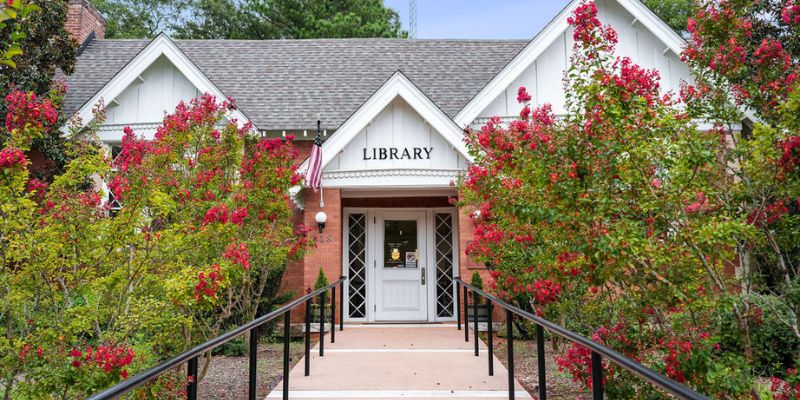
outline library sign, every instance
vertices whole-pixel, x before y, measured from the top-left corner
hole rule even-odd
[[[367,161],[376,160],[430,160],[433,147],[408,147],[404,148],[392,147],[376,147],[372,148],[363,148],[363,160]]]

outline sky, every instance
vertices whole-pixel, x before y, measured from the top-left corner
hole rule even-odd
[[[424,39],[446,38],[451,39],[531,39],[537,33],[567,4],[569,0],[417,0],[417,38]],[[384,0],[385,4],[399,12],[403,29],[409,31],[409,0]]]

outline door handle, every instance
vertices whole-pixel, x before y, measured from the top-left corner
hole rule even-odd
[[[423,267],[421,269],[421,285],[425,285],[426,283],[426,269],[427,268]]]

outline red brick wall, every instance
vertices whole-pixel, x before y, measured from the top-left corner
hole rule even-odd
[[[474,210],[470,209],[458,209],[458,216],[459,240],[459,262],[460,276],[463,281],[470,283],[474,271],[478,272],[482,279],[484,284],[484,289],[488,289],[489,285],[492,280],[489,272],[483,264],[475,262],[471,257],[467,256],[465,251],[469,244],[474,239],[474,227],[471,219],[469,215]],[[498,307],[494,307],[493,320],[498,322],[505,321],[505,312]],[[462,305],[464,301],[463,296],[463,287],[462,289],[461,298]]]
[[[311,150],[313,146],[313,140],[296,140],[292,143],[298,151],[299,155],[297,159],[301,164],[310,154]]]
[[[321,267],[330,282],[337,281],[342,274],[342,226],[340,189],[324,189],[324,208],[320,209],[319,199],[320,193],[316,193],[309,189],[304,189],[303,194],[305,210],[296,210],[296,223],[301,223],[313,228],[310,234],[315,244],[303,260],[290,264],[283,278],[283,292],[293,292],[297,298],[308,289],[313,287]],[[315,217],[320,210],[324,211],[327,215],[327,222],[322,234],[319,233]],[[304,318],[304,311],[301,307],[294,311],[292,315],[293,322],[301,322]],[[337,320],[341,308],[337,301]]]
[[[67,16],[66,29],[78,45],[82,45],[91,32],[95,32],[96,38],[100,39],[104,38],[105,32],[105,21],[101,14],[85,0],[70,0],[68,4],[68,12]]]
[[[324,211],[328,217],[325,227],[321,236],[316,228],[315,214],[319,211],[319,194],[305,188],[303,195],[305,206],[305,211],[296,210],[295,221],[314,228],[311,234],[315,242],[315,248],[308,253],[303,260],[290,264],[283,280],[284,290],[294,292],[298,296],[309,288],[313,288],[320,267],[331,282],[337,280],[342,274],[342,237],[343,233],[342,206],[389,207],[397,202],[394,198],[383,199],[342,199],[340,189],[324,189]],[[478,271],[486,285],[492,279],[483,265],[476,262],[465,254],[465,250],[473,237],[473,226],[468,214],[470,210],[460,209],[458,213],[458,255],[460,275],[465,282],[470,282],[473,271]],[[414,207],[440,207],[439,203],[447,198],[417,198],[422,199],[414,203]],[[301,307],[293,312],[293,322],[298,323],[304,320],[304,311]],[[494,317],[497,322],[504,320],[504,312],[495,307]],[[337,321],[341,308],[337,301]]]

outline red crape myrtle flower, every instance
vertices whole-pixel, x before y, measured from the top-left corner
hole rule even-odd
[[[24,154],[20,149],[9,147],[0,150],[0,168],[4,169],[19,168],[24,167],[27,163],[27,159]]]
[[[20,91],[15,91],[6,96],[5,100],[7,107],[7,113],[5,122],[7,130],[12,131],[16,129],[23,129],[27,126],[35,128],[41,128],[47,125],[49,126],[55,124],[58,118],[58,113],[55,107],[49,99],[40,99],[33,93],[27,93]]]
[[[249,262],[250,255],[248,251],[246,243],[233,243],[227,247],[225,253],[224,251],[223,257],[231,261],[235,264],[242,266],[244,269],[249,270],[250,268],[250,260]]]

